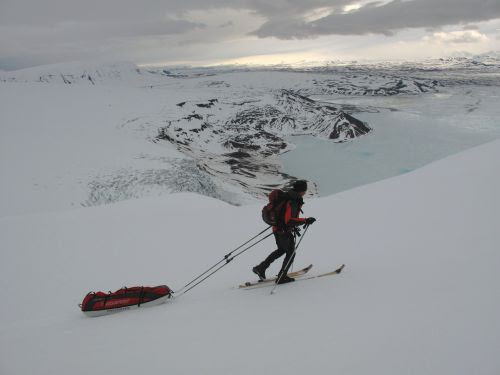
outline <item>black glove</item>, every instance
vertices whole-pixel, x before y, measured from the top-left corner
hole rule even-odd
[[[306,225],[310,225],[314,223],[317,220],[313,217],[308,217],[310,218],[306,218],[305,223]]]

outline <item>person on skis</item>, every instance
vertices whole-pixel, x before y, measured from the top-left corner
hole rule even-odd
[[[304,218],[299,217],[303,203],[304,205],[303,197],[307,189],[307,182],[303,180],[298,180],[293,185],[293,189],[286,193],[286,201],[283,213],[283,225],[279,227],[274,225],[272,229],[278,249],[274,251],[263,261],[251,270],[262,280],[266,279],[265,271],[275,260],[286,254],[280,271],[275,282],[281,284],[295,281],[295,279],[287,276],[288,270],[293,262],[295,254],[295,233],[300,225],[309,225],[314,223],[316,219],[312,217]]]

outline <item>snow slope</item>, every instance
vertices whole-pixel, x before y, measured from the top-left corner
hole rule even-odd
[[[500,374],[500,266],[498,214],[500,210],[500,141],[496,141],[434,163],[410,173],[321,199],[308,200],[304,208],[306,215],[319,218],[305,238],[296,261],[297,267],[314,262],[313,272],[327,271],[346,262],[343,275],[280,286],[276,295],[270,296],[267,288],[245,291],[233,287],[252,277],[249,269],[274,248],[271,239],[233,262],[201,286],[163,306],[92,319],[84,317],[76,306],[88,290],[114,290],[124,285],[168,283],[174,290],[262,228],[257,205],[234,207],[214,199],[186,193],[68,211],[0,218],[0,297],[3,302],[0,317],[0,373],[11,375],[32,374],[73,375],[93,373],[108,374],[301,374],[305,373],[366,374]]]
[[[1,127],[0,132],[0,167],[2,182],[0,186],[0,216],[73,208],[96,201],[103,202],[123,199],[141,196],[146,190],[155,188],[154,178],[167,174],[183,161],[184,157],[173,149],[155,145],[147,139],[125,130],[120,126],[131,118],[152,113],[159,110],[164,103],[164,98],[154,95],[151,91],[128,88],[115,89],[101,86],[86,86],[5,83],[0,86]],[[157,189],[164,192],[175,191],[167,182]],[[112,189],[115,181],[120,181],[121,189]],[[127,185],[134,183],[135,191],[127,191]],[[150,184],[140,182],[148,177],[152,180]]]

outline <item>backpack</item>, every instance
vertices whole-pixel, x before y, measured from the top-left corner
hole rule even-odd
[[[279,189],[272,190],[268,197],[270,202],[262,208],[262,218],[265,223],[272,226],[275,226],[281,229],[285,227],[284,220],[284,216],[286,205],[286,203],[289,199],[288,194]]]

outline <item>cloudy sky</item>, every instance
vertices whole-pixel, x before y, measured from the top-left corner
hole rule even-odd
[[[171,65],[180,64],[203,65],[226,63],[267,64],[309,61],[367,59],[414,59],[445,56],[464,52],[477,53],[500,50],[500,0],[262,0],[0,0],[0,69],[9,70],[44,64],[78,60],[128,60],[143,65]]]

